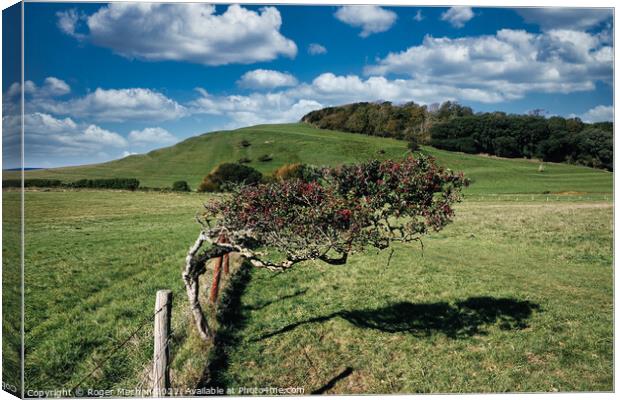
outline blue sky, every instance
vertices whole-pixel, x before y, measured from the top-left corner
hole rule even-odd
[[[209,131],[270,122],[293,122],[315,108],[359,101],[413,101],[424,104],[453,100],[478,110],[524,113],[532,109],[545,109],[548,115],[577,116],[589,122],[613,119],[613,55],[611,10],[471,8],[292,6],[236,6],[196,4],[167,5],[138,3],[90,4],[26,3],[25,20],[26,167],[47,167],[99,162],[170,145],[184,138]],[[3,76],[5,100],[20,91],[10,73]],[[11,119],[3,118],[5,132],[11,128]],[[10,115],[10,108],[4,104],[5,115]]]

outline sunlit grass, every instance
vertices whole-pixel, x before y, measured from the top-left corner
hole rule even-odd
[[[388,252],[356,254],[346,266],[334,267],[312,262],[282,275],[256,269],[241,297],[240,319],[232,321],[237,330],[224,354],[227,364],[216,380],[233,386],[304,386],[307,393],[319,389],[349,367],[350,373],[337,381],[328,393],[612,390],[612,203],[608,201],[541,201],[539,197],[507,201],[471,199],[458,206],[455,223],[424,240],[424,253],[417,245],[397,246],[388,266]],[[197,383],[206,367],[210,349],[195,336],[187,310],[180,273],[185,252],[199,230],[193,216],[207,198],[203,195],[86,191],[27,192],[26,197],[26,388],[37,389],[72,387],[152,312],[156,290],[166,288],[174,290],[172,385],[183,388]],[[140,334],[84,383],[85,388],[137,387],[145,381],[152,356],[152,327],[147,323]],[[480,296],[486,297],[482,312],[462,305]],[[18,193],[4,192],[9,200]]]
[[[265,271],[255,271],[243,298],[238,335],[231,339],[227,370],[218,377],[215,382],[229,386],[304,386],[307,393],[319,389],[348,367],[352,373],[335,383],[328,393],[401,393],[612,390],[612,209],[610,203],[466,203],[459,207],[455,224],[425,240],[424,253],[416,246],[398,246],[388,266],[386,252],[356,255],[344,268],[310,264],[289,273],[275,276]],[[473,301],[481,307],[473,309],[462,305]]]

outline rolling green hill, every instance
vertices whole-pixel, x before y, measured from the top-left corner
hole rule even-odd
[[[320,130],[304,124],[282,124],[278,125],[262,125],[230,131],[213,132],[190,138],[173,146],[156,150],[143,155],[135,155],[106,163],[26,172],[26,178],[45,178],[60,179],[66,182],[84,178],[134,177],[139,179],[142,186],[169,187],[175,180],[187,180],[193,189],[213,167],[224,162],[234,162],[243,157],[251,159],[250,165],[265,173],[269,173],[282,164],[297,162],[319,165],[332,165],[357,162],[373,158],[398,158],[407,153],[406,141],[326,130]],[[522,159],[504,159],[444,151],[424,146],[423,151],[436,157],[443,165],[456,170],[463,170],[474,183],[467,192],[477,194],[569,192],[590,193],[612,193],[612,174],[601,170],[563,164],[546,163],[544,173],[538,172],[539,162]],[[270,162],[260,162],[257,158],[266,154],[274,157]],[[4,171],[5,178],[17,177],[16,173]],[[252,144],[245,148],[239,143],[245,139]]]

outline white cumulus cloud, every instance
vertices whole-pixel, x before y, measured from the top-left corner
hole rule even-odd
[[[452,7],[448,9],[448,10],[441,14],[441,19],[448,22],[453,26],[457,28],[462,28],[465,24],[467,22],[473,18],[474,14],[471,7]]]
[[[595,27],[606,21],[611,21],[613,14],[613,9],[609,8],[576,8],[554,7],[549,7],[545,8],[525,8],[517,9],[516,12],[523,17],[525,22],[539,25],[544,29],[563,29],[582,30]]]
[[[70,118],[61,119],[48,114],[36,112],[24,115],[24,133],[25,146],[29,148],[43,145],[53,147],[55,152],[68,152],[75,153],[85,151],[98,151],[107,146],[119,147],[123,147],[127,145],[127,141],[119,134],[102,128],[94,124],[80,125]]]
[[[127,142],[123,137],[116,133],[102,128],[98,126],[91,124],[86,127],[83,131],[83,135],[75,137],[74,139],[80,140],[85,142],[101,144],[101,145],[117,147],[122,147],[126,146]]]
[[[390,29],[397,19],[397,14],[391,11],[375,5],[370,5],[366,6],[342,6],[335,12],[335,17],[342,22],[354,27],[359,27],[363,30],[358,34],[362,37],[367,37],[372,34],[386,31]]]
[[[296,78],[289,73],[272,70],[256,69],[245,73],[237,83],[241,88],[264,89],[270,89],[280,87],[293,86],[298,83]]]
[[[308,46],[308,50],[307,50],[310,55],[318,55],[325,54],[327,53],[327,49],[323,45],[316,43],[312,43]]]
[[[77,32],[78,25],[81,21],[85,19],[85,16],[80,14],[74,9],[64,11],[58,12],[57,11],[56,15],[58,19],[57,24],[58,28],[64,33],[73,36],[77,39],[82,40],[85,36],[82,34]]]
[[[378,60],[376,65],[367,67],[365,71],[368,75],[404,74],[409,76],[421,85],[442,85],[462,90],[477,91],[482,97],[482,101],[491,102],[521,98],[530,92],[563,93],[593,90],[597,81],[612,83],[613,49],[601,36],[578,31],[554,30],[537,34],[519,30],[502,29],[494,35],[454,38],[435,38],[427,35],[421,45],[411,47],[401,52],[388,54],[385,58]]]
[[[580,117],[583,121],[592,123],[595,122],[604,122],[608,121],[613,122],[614,120],[614,110],[612,106],[599,105],[583,113]]]
[[[190,113],[224,116],[231,121],[227,128],[261,123],[294,122],[307,112],[323,107],[363,101],[388,101],[399,103],[411,101],[426,104],[447,101],[472,101],[492,104],[521,98],[532,92],[567,93],[594,90],[596,81],[611,83],[612,61],[612,49],[598,36],[583,32],[556,30],[539,34],[513,30],[501,30],[495,35],[451,39],[426,37],[422,44],[398,53],[392,53],[366,70],[367,76],[339,75],[329,72],[318,75],[312,81],[266,93],[256,92],[245,95],[217,96],[199,88],[200,96],[186,106]]]
[[[454,85],[434,84],[413,79],[388,79],[382,76],[372,76],[365,79],[356,75],[336,75],[332,73],[324,73],[315,78],[310,85],[302,85],[289,92],[308,98],[314,98],[328,105],[335,105],[363,101],[389,101],[399,103],[411,101],[427,104],[449,100],[470,100],[482,102],[496,102],[502,100],[500,96],[474,88],[460,88]]]
[[[225,127],[231,129],[251,125],[270,123],[297,122],[303,115],[311,111],[322,108],[322,104],[312,99],[301,98],[288,90],[275,93],[252,93],[248,95],[239,95],[221,96],[211,95],[206,91],[199,88],[200,97],[192,102],[191,107],[192,112],[196,114],[202,114],[217,115],[227,117],[230,121]]]
[[[264,7],[257,11],[253,11],[238,5],[231,5],[222,14],[217,14],[215,5],[196,3],[183,4],[139,3],[113,3],[102,7],[93,14],[82,18],[74,11],[69,11],[58,14],[58,25],[62,31],[79,39],[85,39],[99,46],[109,48],[118,54],[128,58],[135,58],[154,61],[163,60],[185,61],[207,65],[223,65],[235,63],[246,64],[272,60],[280,56],[295,57],[297,50],[296,43],[280,34],[282,18],[276,7]],[[83,18],[86,30],[81,34],[78,29]]]
[[[29,96],[41,98],[46,97],[58,97],[70,93],[71,89],[69,85],[64,81],[55,77],[49,77],[45,78],[42,86],[38,86],[32,80],[25,80],[23,88],[24,94]],[[5,95],[9,98],[20,96],[22,88],[21,83],[15,82],[9,86],[9,90],[5,91]]]
[[[98,88],[94,91],[83,96],[61,101],[47,99],[41,100],[33,99],[28,105],[34,109],[59,115],[67,115],[78,118],[84,118],[98,121],[115,122],[120,122],[132,120],[168,120],[180,118],[187,114],[183,106],[159,92],[143,88],[111,89]]]
[[[45,95],[54,96],[61,96],[67,94],[71,91],[69,85],[64,81],[60,79],[52,77],[45,78],[43,87],[39,90]]]
[[[65,165],[74,160],[84,162],[92,162],[101,159],[104,150],[124,148],[127,144],[127,140],[117,133],[100,127],[96,125],[79,123],[70,118],[59,118],[45,113],[36,112],[24,114],[24,143],[26,150],[26,157],[25,162],[27,166],[40,166],[48,164]],[[6,135],[18,139],[21,128],[21,117],[17,115],[3,116],[3,129]],[[5,144],[15,148],[19,145],[19,140],[11,140]]]
[[[131,143],[139,145],[160,145],[173,144],[179,140],[173,135],[165,129],[160,127],[148,127],[141,130],[133,130],[129,133],[128,138]]]

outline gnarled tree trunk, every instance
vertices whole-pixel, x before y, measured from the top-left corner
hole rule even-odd
[[[204,340],[210,340],[211,334],[207,321],[199,301],[199,277],[204,267],[204,262],[201,266],[195,259],[196,254],[206,239],[206,237],[202,231],[194,244],[190,249],[186,258],[185,268],[182,275],[185,285],[191,311],[200,337]]]
[[[185,285],[190,308],[200,337],[204,340],[210,340],[213,335],[209,328],[208,322],[200,303],[200,289],[199,278],[206,270],[206,261],[215,258],[219,260],[216,263],[216,269],[210,295],[210,301],[214,302],[218,294],[222,268],[222,264],[224,264],[224,269],[228,272],[229,254],[235,249],[227,244],[222,242],[222,238],[215,244],[209,240],[204,231],[201,232],[195,242],[190,248],[186,257],[185,267],[182,275]],[[206,241],[214,245],[199,255],[198,252]]]

